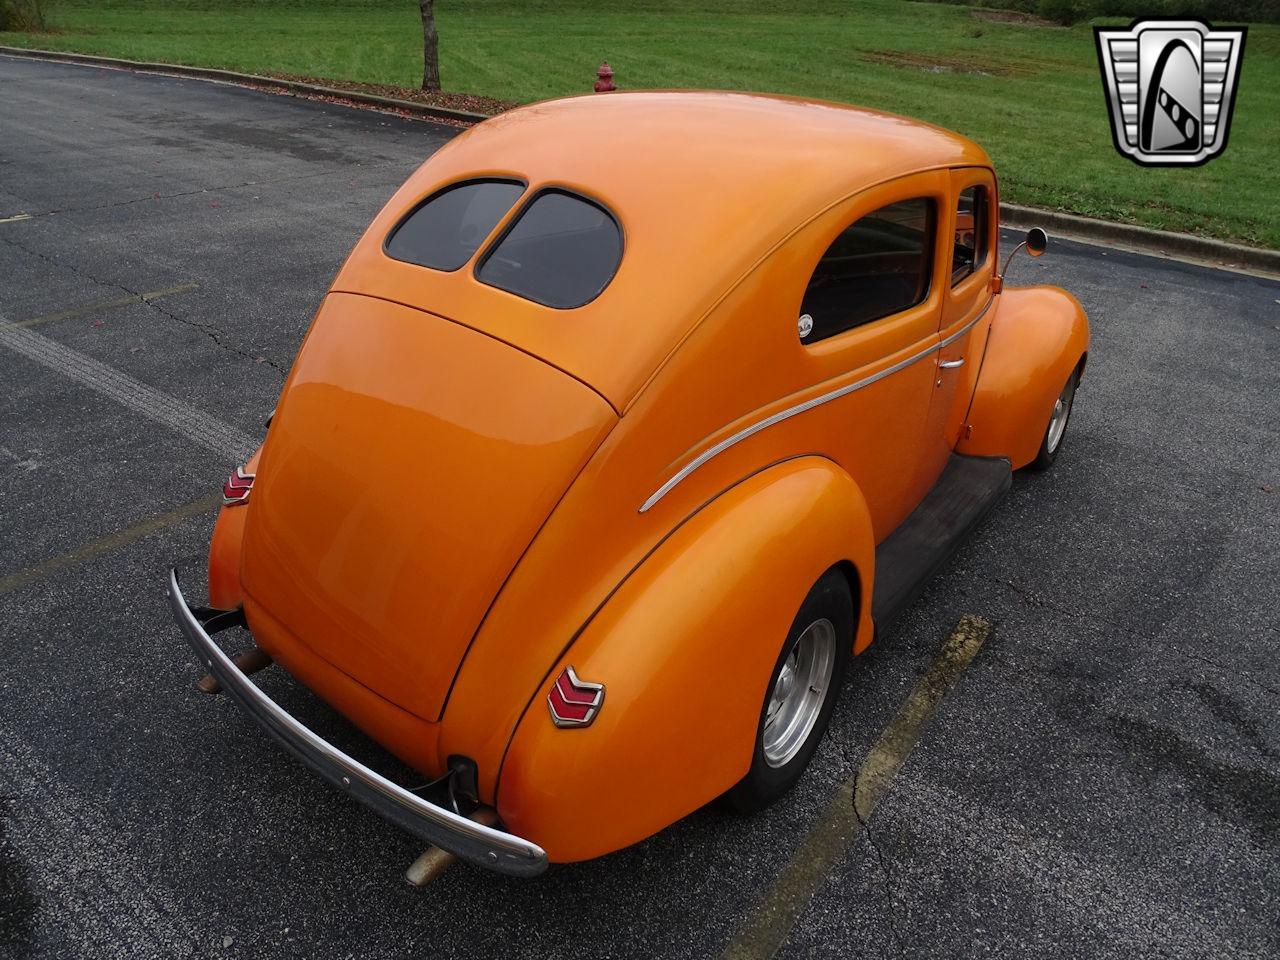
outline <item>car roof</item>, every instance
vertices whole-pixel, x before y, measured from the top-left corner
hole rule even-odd
[[[481,176],[516,176],[534,188],[557,186],[580,192],[610,207],[623,228],[625,247],[621,265],[609,287],[593,302],[568,312],[514,302],[512,296],[477,283],[468,270],[432,279],[419,275],[420,306],[478,328],[540,356],[596,388],[619,409],[626,407],[655,369],[713,304],[787,235],[832,204],[874,184],[922,170],[951,166],[991,166],[985,151],[965,137],[922,122],[872,110],[800,98],[734,92],[648,91],[588,95],[533,104],[496,116],[463,133],[437,152],[401,190],[369,231],[380,236],[420,200],[449,182]]]
[[[560,177],[589,179],[600,191],[631,193],[637,178],[646,184],[661,183],[674,203],[686,193],[742,194],[787,180],[789,186],[802,186],[821,177],[818,193],[846,195],[851,191],[916,170],[959,165],[991,165],[984,150],[966,137],[921,121],[855,106],[789,96],[723,91],[637,91],[573,97],[536,103],[501,114],[474,128],[466,146],[486,151],[497,144],[521,158],[543,155],[550,146],[555,168]],[[692,170],[709,166],[716,173],[716,183],[682,183]]]

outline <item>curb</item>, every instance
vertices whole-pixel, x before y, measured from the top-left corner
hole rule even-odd
[[[1063,238],[1120,248],[1182,261],[1187,261],[1275,278],[1280,277],[1280,251],[1254,247],[1191,235],[1084,217],[1047,209],[1000,203],[1001,227],[1017,229],[1039,226]]]
[[[1065,238],[1123,248],[1138,252],[1272,277],[1280,277],[1280,251],[1260,248],[1197,236],[1078,216],[1048,209],[1000,203],[1002,227],[1021,228],[1040,225]],[[40,50],[0,45],[0,54],[192,78],[277,90],[293,95],[332,98],[379,109],[390,110],[428,119],[470,124],[488,119],[488,115],[302,82],[219,69],[140,61],[66,52]]]
[[[338,98],[363,105],[402,112],[429,119],[473,123],[488,119],[489,115],[342,89],[301,82],[213,68],[205,68],[163,63],[137,61],[84,54],[33,49],[0,45],[0,54],[33,59],[58,61],[223,82],[239,85],[278,90],[295,95]]]

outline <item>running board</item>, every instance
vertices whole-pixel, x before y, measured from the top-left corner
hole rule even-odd
[[[928,582],[1011,485],[1011,465],[1007,459],[971,457],[953,454],[938,481],[917,507],[876,549],[872,615],[881,636],[900,613],[918,597]]]

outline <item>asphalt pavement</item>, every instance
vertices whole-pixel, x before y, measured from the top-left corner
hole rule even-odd
[[[244,441],[259,437],[311,315],[345,255],[388,195],[456,129],[387,115],[205,82],[0,57],[0,373],[0,955],[19,957],[716,957],[776,902],[781,877],[966,613],[987,619],[994,629],[943,699],[857,838],[836,849],[779,953],[785,957],[1274,957],[1280,954],[1280,557],[1280,283],[1063,241],[1042,258],[1015,260],[1010,283],[1058,282],[1079,296],[1093,321],[1093,349],[1062,454],[1051,473],[1016,477],[1012,491],[884,641],[855,662],[827,736],[802,786],[771,810],[747,819],[711,806],[632,849],[522,882],[459,867],[423,891],[399,879],[420,846],[308,774],[227,701],[196,692],[197,666],[167,612],[162,576],[174,560],[201,561],[213,522],[212,501]],[[281,670],[257,678],[287,709],[352,752],[394,772],[396,765]]]

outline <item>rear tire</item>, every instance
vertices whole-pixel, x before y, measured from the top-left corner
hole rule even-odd
[[[1051,412],[1050,419],[1036,458],[1027,465],[1026,469],[1037,472],[1046,470],[1053,464],[1064,442],[1076,391],[1079,381],[1080,369],[1076,368],[1070,375]]]
[[[827,727],[851,653],[853,638],[854,603],[848,579],[834,568],[823,575],[810,590],[794,620],[771,674],[757,727],[751,766],[746,776],[725,795],[729,804],[740,812],[750,813],[768,806],[789,791],[802,775]]]

